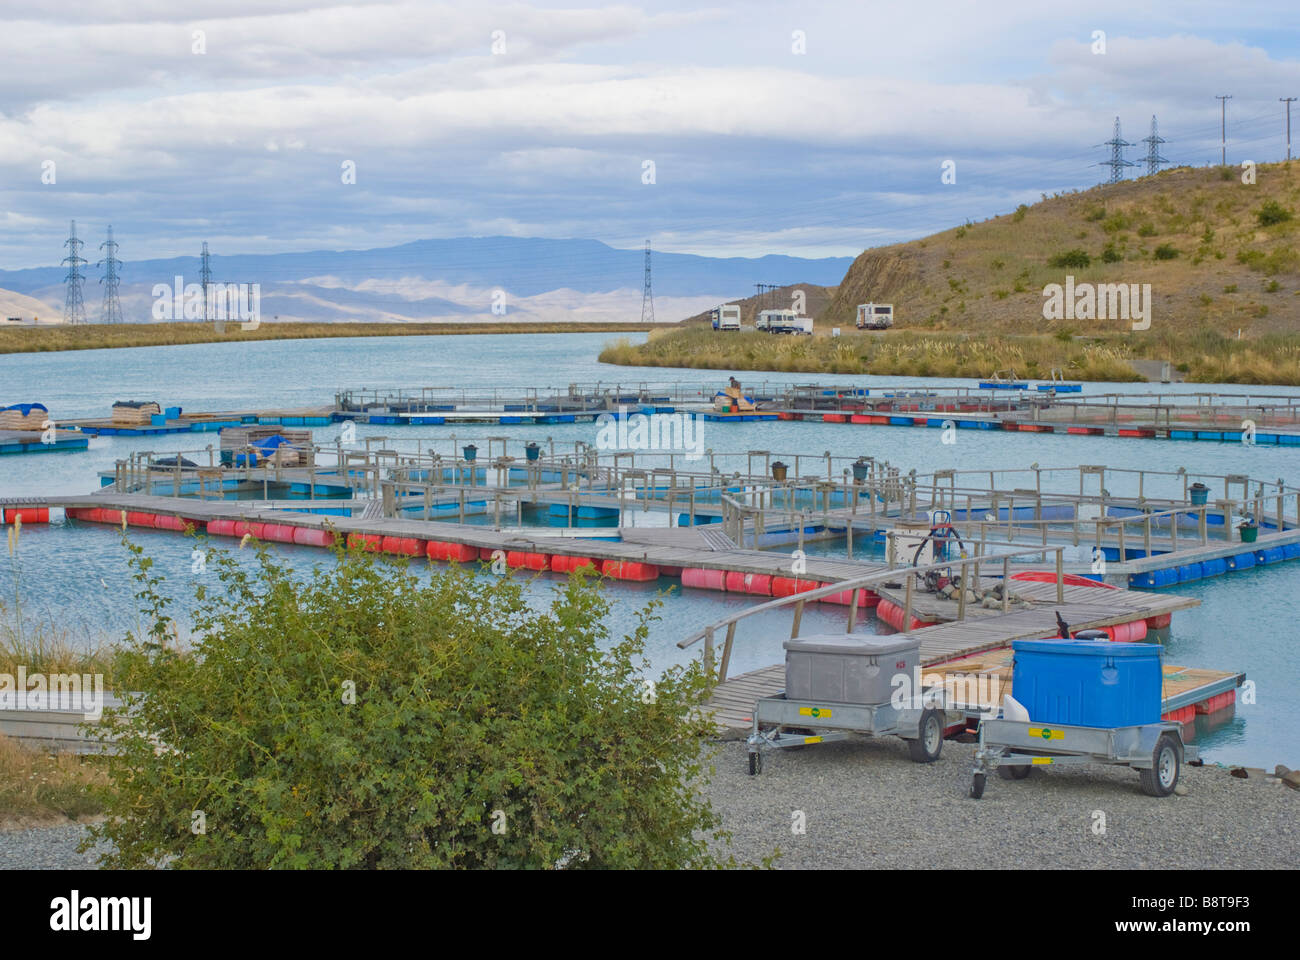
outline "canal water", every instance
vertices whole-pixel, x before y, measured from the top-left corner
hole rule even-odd
[[[619,367],[598,363],[597,353],[615,334],[366,338],[201,345],[0,356],[0,403],[43,402],[56,417],[106,416],[115,400],[150,400],[195,411],[328,405],[338,389],[450,386],[465,389],[682,381],[721,387],[733,372]],[[705,448],[740,457],[718,460],[723,469],[740,468],[748,450],[855,457],[866,454],[919,474],[946,468],[994,470],[1103,464],[1111,469],[1186,470],[1192,474],[1246,473],[1256,479],[1296,481],[1300,454],[1292,447],[958,430],[955,443],[943,444],[941,430],[820,423],[703,423]],[[1294,650],[1300,616],[1300,564],[1290,562],[1182,585],[1176,591],[1202,600],[1202,606],[1176,614],[1164,641],[1169,659],[1183,665],[1245,671],[1256,685],[1256,701],[1211,728],[1199,720],[1196,738],[1208,760],[1262,766],[1300,764],[1291,733],[1300,727],[1300,666]],[[8,614],[52,625],[80,644],[109,643],[137,625],[136,607],[119,532],[98,525],[24,527],[17,553],[0,561],[0,598]],[[89,492],[99,486],[99,474],[133,451],[190,452],[217,441],[213,434],[94,438],[88,451],[0,457],[0,497]],[[676,648],[679,638],[755,600],[707,591],[684,591],[673,580],[654,585],[614,584],[612,626],[619,633],[633,627],[636,609],[669,587],[647,648],[652,667],[657,670],[693,654]],[[558,451],[578,440],[594,443],[597,425],[357,427],[357,436],[389,436],[388,446],[493,437],[554,442]],[[780,661],[790,614],[776,614],[742,624],[732,667],[737,672]],[[131,530],[132,540],[145,545],[182,603],[195,584],[190,565],[193,543],[175,534]],[[974,381],[737,372],[742,381],[829,382],[869,387],[941,385],[974,386]],[[1085,396],[1108,392],[1246,392],[1233,385],[1085,384]],[[804,632],[842,630],[844,608],[813,604],[805,615]],[[280,547],[292,564],[305,570],[329,558],[310,548]],[[560,581],[543,574],[529,588],[540,605]],[[1127,493],[1123,475],[1107,475],[1107,486],[1113,494]],[[334,443],[339,426],[316,428],[318,442]],[[1252,388],[1261,393],[1300,395],[1300,388]]]

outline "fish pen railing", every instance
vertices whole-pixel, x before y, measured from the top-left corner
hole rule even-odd
[[[874,572],[768,601],[732,614],[703,628],[678,642],[677,646],[683,650],[703,640],[702,657],[707,668],[716,672],[718,683],[727,679],[739,622],[752,617],[786,607],[794,607],[790,639],[799,637],[805,603],[850,591],[846,632],[852,633],[857,623],[860,591],[875,585],[897,580],[901,571],[895,569]],[[1056,603],[1064,602],[1063,546],[1049,549],[1027,548],[997,552],[981,556],[904,568],[905,591],[902,622],[910,625],[912,618],[914,582],[928,572],[960,568],[962,589],[959,593],[957,622],[965,620],[965,584],[978,582],[979,565],[1000,563],[1002,583],[1010,583],[1010,560],[1015,557],[1042,556],[1053,554],[1055,558]],[[725,631],[720,661],[715,663],[716,636]],[[1002,593],[1002,612],[1009,611],[1011,590],[1003,588]],[[967,579],[973,568],[976,579]]]

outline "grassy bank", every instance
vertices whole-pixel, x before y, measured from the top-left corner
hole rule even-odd
[[[108,784],[105,760],[100,757],[63,753],[53,754],[28,748],[0,734],[0,827],[19,827],[94,816],[103,812],[105,805],[103,794]]]
[[[218,333],[212,324],[197,322],[162,323],[0,328],[0,353],[15,353],[178,345],[220,342],[353,337],[547,333],[636,332],[648,329],[640,324],[604,323],[292,323],[266,322],[254,330],[245,331],[230,323],[224,333]]]
[[[646,343],[638,345],[622,340],[606,347],[599,357],[603,362],[634,365],[742,370],[937,377],[984,377],[1012,367],[1022,377],[1047,377],[1056,366],[1075,379],[1126,381],[1141,379],[1128,362],[1128,355],[1121,347],[1104,342],[1067,341],[1048,336],[984,338],[957,334],[926,334],[902,332],[881,336],[851,334],[837,338],[775,336],[752,331],[720,335],[706,328],[652,334]]]
[[[605,346],[599,360],[613,364],[738,370],[932,377],[981,378],[1012,368],[1020,377],[1047,378],[1053,369],[1061,369],[1067,379],[1090,381],[1142,381],[1131,360],[1170,361],[1185,379],[1197,382],[1300,385],[1300,336],[1279,334],[1239,341],[1208,330],[1164,334],[1139,340],[1122,335],[1085,338],[1063,331],[1054,334],[975,336],[962,333],[895,331],[879,336],[850,331],[844,336],[787,337],[749,331],[719,335],[706,327],[653,332],[644,345],[621,340]]]

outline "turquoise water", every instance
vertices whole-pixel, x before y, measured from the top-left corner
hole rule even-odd
[[[153,399],[192,411],[327,405],[340,388],[563,386],[571,382],[637,383],[676,380],[719,386],[731,372],[611,367],[594,359],[611,334],[577,334],[349,339],[206,345],[0,356],[0,403],[44,402],[56,417],[106,416],[114,400]],[[704,445],[714,450],[720,470],[745,469],[745,450],[878,458],[907,470],[1020,468],[1098,464],[1118,468],[1220,473],[1245,472],[1259,479],[1296,481],[1300,459],[1296,448],[959,430],[956,444],[943,445],[940,430],[840,424],[763,422],[705,425]],[[1176,615],[1166,641],[1171,660],[1185,665],[1246,671],[1258,684],[1257,704],[1239,707],[1232,720],[1197,737],[1210,760],[1300,766],[1290,735],[1300,721],[1300,669],[1290,647],[1300,615],[1300,565],[1291,563],[1180,586],[1177,592],[1202,599],[1203,606]],[[83,524],[25,528],[16,560],[0,560],[0,598],[11,605],[17,578],[26,615],[58,624],[87,643],[118,636],[136,622],[124,552],[115,531]],[[89,451],[0,458],[0,497],[89,492],[99,485],[98,473],[133,451],[192,452],[218,440],[210,434],[93,438]],[[415,427],[357,427],[358,437],[385,436],[398,448],[476,439],[483,450],[486,436],[555,442],[557,450],[596,439],[594,423],[531,426]],[[677,588],[653,631],[649,653],[656,668],[690,655],[675,648],[677,639],[753,600]],[[777,614],[743,626],[733,663],[738,672],[778,661],[790,614]],[[180,593],[188,594],[191,543],[176,535],[133,530]],[[828,382],[869,386],[974,385],[973,380],[740,374],[742,381]],[[634,610],[673,580],[659,584],[613,586],[615,629],[630,627]],[[805,615],[804,631],[842,629],[844,608],[813,605]],[[1153,391],[1154,385],[1087,384],[1084,393]],[[317,550],[286,547],[283,552],[305,568],[324,559]],[[1176,385],[1157,388],[1166,393],[1216,389],[1245,392],[1232,386]],[[1107,488],[1114,494],[1137,492],[1122,475],[1107,475]],[[338,425],[314,430],[317,440],[333,443]],[[1148,484],[1147,495],[1181,493],[1181,482],[1162,492]],[[539,602],[547,595],[545,575],[533,587]],[[1300,394],[1298,389],[1266,388],[1260,392]],[[656,523],[654,512],[637,518]]]

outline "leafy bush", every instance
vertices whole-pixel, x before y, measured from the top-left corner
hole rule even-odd
[[[1141,225],[1137,231],[1139,237],[1148,237],[1155,236],[1157,232],[1155,227],[1152,223],[1148,222]]]
[[[716,816],[690,785],[703,777],[700,739],[708,727],[692,709],[708,691],[710,676],[699,664],[669,669],[646,691],[643,648],[652,608],[642,611],[632,634],[609,643],[606,602],[598,587],[577,574],[539,611],[516,580],[475,576],[458,568],[418,575],[390,561],[338,549],[337,563],[303,578],[261,549],[253,572],[213,549],[206,567],[221,583],[197,590],[192,655],[181,656],[166,642],[172,628],[159,578],[138,546],[130,546],[150,634],[128,637],[124,673],[129,710],[106,711],[107,721],[121,724],[107,819],[92,832],[117,848],[100,861],[106,866],[133,868],[169,861],[174,868],[666,868],[716,865],[709,843],[723,839]],[[205,830],[192,833],[197,811],[203,812]]]
[[[1023,220],[1028,210],[1028,206],[1022,203],[1023,204],[1018,205],[1012,216],[1012,222],[1019,222]]]
[[[1115,233],[1127,229],[1131,224],[1130,218],[1121,212],[1117,212],[1102,220],[1102,226],[1103,230],[1108,233]]]
[[[1087,268],[1091,262],[1091,257],[1086,251],[1079,249],[1071,249],[1051,256],[1048,261],[1048,265],[1055,268]]]
[[[1291,220],[1293,216],[1293,212],[1287,208],[1283,207],[1278,201],[1270,199],[1265,201],[1256,213],[1256,218],[1259,225],[1263,227],[1267,227]]]
[[[1154,254],[1155,258],[1159,260],[1171,260],[1179,257],[1179,251],[1172,244],[1162,244],[1155,249]]]
[[[1113,243],[1108,243],[1102,252],[1101,259],[1106,263],[1113,263],[1123,261],[1123,255],[1115,247]]]

